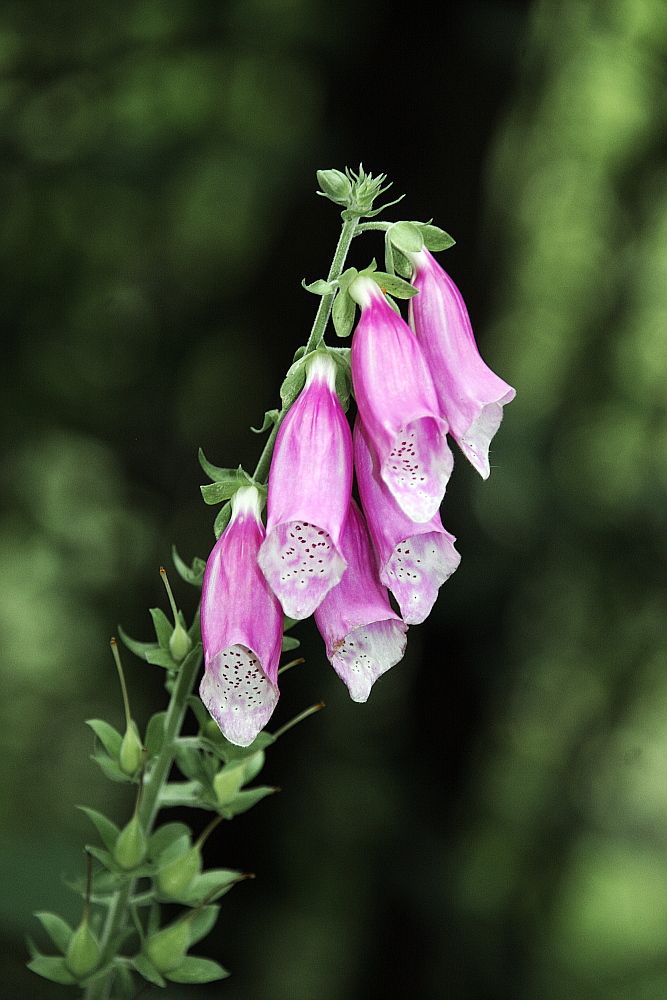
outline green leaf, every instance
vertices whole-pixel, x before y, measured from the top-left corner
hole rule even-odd
[[[158,755],[162,747],[164,740],[164,726],[167,713],[163,711],[154,714],[149,720],[146,731],[145,742],[147,757],[149,760]]]
[[[358,270],[351,266],[342,273],[338,280],[339,288],[341,292],[346,292],[351,284],[359,274]]]
[[[178,969],[165,975],[167,979],[176,983],[191,984],[201,984],[216,981],[229,976],[229,972],[216,962],[210,959],[187,955]]]
[[[48,912],[40,911],[33,915],[38,919],[56,946],[63,954],[67,951],[73,931],[69,924],[62,918],[56,914]]]
[[[108,756],[100,754],[93,754],[89,758],[99,765],[106,777],[113,781],[127,783],[132,782],[133,779],[120,769],[119,765]]]
[[[194,748],[177,743],[175,747],[175,759],[178,766],[184,776],[192,780],[207,784],[208,776],[203,767],[201,753]]]
[[[394,248],[392,250],[394,267],[395,271],[401,276],[407,280],[410,281],[413,269],[410,261],[399,251]]]
[[[447,249],[454,245],[456,241],[447,233],[438,227],[428,224],[418,224],[425,245],[428,250],[436,252]]]
[[[169,652],[158,646],[152,650],[146,652],[146,661],[153,665],[158,665],[168,670],[176,672],[180,669],[180,665],[176,663]]]
[[[284,616],[283,631],[286,632],[293,628],[295,624],[296,624],[301,620],[291,618],[287,616]]]
[[[148,660],[148,654],[159,649],[159,644],[155,642],[141,642],[133,639],[126,634],[119,624],[118,631],[120,636],[124,644],[137,656],[144,660]]]
[[[198,460],[203,470],[213,482],[221,481],[230,478],[234,478],[237,470],[233,469],[219,467],[214,465],[207,460],[201,448],[198,449]]]
[[[305,353],[291,365],[281,386],[280,393],[283,410],[287,410],[298,396],[302,389],[305,382],[306,373],[305,358]]]
[[[214,533],[217,540],[228,525],[231,517],[231,503],[227,502],[223,506],[216,517],[214,524]]]
[[[272,409],[265,412],[264,419],[262,425],[259,429],[252,427],[250,428],[253,433],[260,434],[265,432],[276,423],[281,412],[277,409]]]
[[[159,800],[161,807],[181,806],[205,808],[211,808],[209,804],[202,802],[201,793],[201,786],[199,782],[193,781],[186,782],[169,782],[165,785],[160,793]]]
[[[187,905],[194,906],[203,899],[209,897],[210,901],[217,899],[228,892],[238,882],[241,872],[222,869],[211,869],[196,876],[187,891],[186,895],[179,900]]]
[[[158,642],[162,649],[169,650],[169,643],[174,627],[161,608],[153,608],[149,609],[153,622]]]
[[[273,794],[278,790],[274,787],[264,786],[256,786],[258,787],[243,790],[239,792],[220,810],[225,816],[229,818],[247,811],[264,798],[269,795]]]
[[[410,283],[395,275],[392,275],[385,272],[375,272],[369,276],[381,287],[381,289],[385,292],[396,297],[404,299],[408,299],[419,293],[418,289],[414,288]]]
[[[331,294],[335,289],[330,283],[322,279],[319,279],[307,285],[304,278],[302,281],[302,287],[306,290],[314,294],[322,296],[327,294]]]
[[[350,335],[354,322],[356,305],[348,293],[341,288],[335,298],[332,311],[332,317],[336,333],[339,338],[344,338]]]
[[[233,479],[224,480],[201,486],[200,490],[205,503],[209,505],[214,505],[230,499],[237,491],[242,484],[235,476]]]
[[[392,245],[404,253],[417,252],[421,251],[424,245],[424,240],[420,228],[413,223],[406,221],[402,221],[393,225],[389,231],[389,235]]]
[[[117,761],[119,757],[122,740],[121,734],[112,726],[105,721],[100,719],[86,720],[86,724],[94,731],[95,735],[99,738],[110,757]]]
[[[211,905],[206,905],[192,915],[189,922],[189,946],[195,944],[209,934],[215,924],[219,913],[220,907]]]
[[[77,806],[78,809],[87,815],[96,828],[104,845],[109,851],[113,851],[120,832],[119,827],[100,812],[85,806]]]
[[[300,640],[293,637],[284,635],[282,641],[282,652],[292,651],[300,646]]]
[[[94,857],[106,868],[110,871],[116,873],[120,872],[116,864],[111,853],[94,845],[86,845],[85,849]]]
[[[217,745],[219,751],[222,758],[228,763],[241,761],[245,758],[253,756],[257,751],[266,749],[270,745],[275,742],[275,737],[263,730],[248,747],[240,747],[231,743],[223,737]]]
[[[201,587],[206,563],[205,560],[198,557],[193,557],[192,566],[188,567],[180,557],[174,544],[172,547],[172,558],[175,567],[180,576],[187,582],[194,586]]]
[[[27,967],[32,971],[45,978],[64,985],[71,985],[77,982],[76,978],[70,973],[65,963],[65,958],[58,956],[48,956],[37,954],[27,963]]]
[[[141,953],[131,958],[131,964],[140,975],[149,982],[161,987],[166,987],[166,982],[144,954]]]
[[[185,837],[187,842],[186,850],[188,849],[190,838],[190,828],[185,824],[177,822],[164,824],[154,831],[149,839],[147,848],[149,857],[155,859],[169,849],[180,839]]]

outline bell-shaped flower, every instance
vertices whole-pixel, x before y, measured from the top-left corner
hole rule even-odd
[[[428,523],[418,523],[411,520],[400,508],[380,476],[378,459],[368,438],[368,434],[362,422],[357,418],[354,430],[354,448],[355,466],[360,497],[368,528],[378,558],[380,582],[392,592],[398,603],[403,620],[409,625],[423,622],[430,612],[437,597],[439,588],[457,568],[461,558],[454,546],[455,538],[443,528],[438,511]]]
[[[340,538],[351,495],[352,473],[352,442],[350,429],[335,389],[336,362],[326,353],[316,353],[309,365],[305,387],[286,415],[277,436],[268,482],[267,519],[267,534],[259,555],[259,562],[267,580],[282,604],[285,614],[294,619],[303,619],[311,615],[327,593],[342,577],[347,565],[340,549]]]
[[[432,379],[417,339],[403,319],[395,313],[374,280],[360,275],[350,284],[349,293],[361,307],[361,316],[354,333],[351,351],[351,362],[354,393],[360,415],[379,457],[381,477],[403,511],[412,519],[421,523],[430,521],[440,505],[453,465],[452,455],[446,440],[447,424],[440,414]]]
[[[391,608],[387,592],[378,579],[376,562],[362,514],[352,499],[341,543],[348,568],[340,583],[329,592],[314,613],[315,621],[325,642],[327,655],[336,672],[348,687],[352,701],[365,703],[375,680],[403,657],[407,640],[407,626]]]
[[[265,534],[261,518],[260,494],[253,485],[239,488],[233,497],[231,521],[216,543],[208,559],[204,575],[201,608],[201,626],[205,664],[205,671],[200,687],[201,699],[229,741],[240,746],[249,746],[270,718],[279,697],[277,674],[282,644],[283,616],[281,608],[258,565],[257,556]]]
[[[470,462],[485,479],[490,475],[489,445],[501,422],[504,405],[514,398],[515,390],[494,373],[484,362],[479,355],[465,303],[456,285],[428,251],[424,249],[410,255],[414,270],[413,283],[420,293],[409,301],[410,321],[424,353],[434,381],[441,412],[449,424],[449,430]]]

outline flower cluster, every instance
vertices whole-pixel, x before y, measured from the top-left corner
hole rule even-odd
[[[241,486],[233,495],[231,520],[212,551],[205,571],[201,618],[206,669],[200,691],[203,701],[229,741],[247,747],[267,722],[279,697],[277,677],[284,615],[299,621],[314,614],[328,657],[355,701],[365,702],[375,679],[403,658],[408,625],[422,622],[429,614],[441,585],[460,564],[453,537],[442,526],[439,509],[454,464],[446,435],[450,434],[483,478],[489,476],[489,444],[501,421],[503,405],[514,397],[514,391],[485,365],[478,353],[465,305],[454,283],[425,248],[409,255],[417,295],[410,301],[409,326],[392,307],[371,274],[358,274],[346,290],[362,311],[353,336],[350,364],[357,414],[353,435],[336,391],[337,362],[325,346],[307,356],[305,385],[278,430],[268,481],[266,530],[262,522],[260,490],[254,485]],[[351,497],[355,469],[361,509]],[[399,606],[400,616],[390,606],[389,590]]]

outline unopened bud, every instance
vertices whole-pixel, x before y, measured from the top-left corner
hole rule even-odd
[[[189,929],[187,921],[182,920],[157,932],[146,939],[144,946],[144,951],[151,962],[160,973],[168,973],[174,971],[183,963],[189,943]]]
[[[201,852],[198,846],[193,846],[184,854],[173,860],[160,869],[156,878],[156,883],[159,893],[164,897],[177,899],[185,895],[196,876],[200,874],[202,866]]]
[[[136,814],[119,834],[114,850],[114,857],[119,866],[127,870],[131,870],[141,864],[146,855],[146,837]]]
[[[347,204],[348,199],[351,192],[351,182],[345,174],[336,169],[329,169],[327,170],[317,170],[317,177],[322,193],[337,204]]]
[[[169,641],[169,648],[172,656],[177,663],[180,663],[190,651],[192,647],[192,640],[183,626],[177,618],[175,626]]]
[[[143,751],[142,743],[135,723],[132,720],[127,727],[121,745],[119,756],[119,764],[124,773],[130,776],[135,775],[141,766]]]
[[[89,929],[88,922],[84,919],[72,936],[66,952],[65,961],[71,973],[78,978],[83,978],[91,974],[99,964],[101,953],[100,946],[95,937]]]

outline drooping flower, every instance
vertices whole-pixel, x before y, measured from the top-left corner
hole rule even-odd
[[[340,538],[350,499],[352,479],[352,442],[350,429],[335,389],[336,362],[326,353],[317,353],[310,363],[304,388],[286,416],[277,435],[268,482],[267,534],[259,555],[260,567],[287,615],[296,620],[310,616],[326,594],[342,577],[347,565],[340,549]]]
[[[355,501],[351,500],[347,519],[341,542],[342,550],[349,566],[340,583],[329,592],[314,613],[315,621],[325,642],[327,655],[336,672],[348,687],[352,701],[365,703],[375,680],[401,659],[405,651],[407,626],[391,608],[387,592],[378,579],[375,559],[363,517]]]
[[[253,486],[239,488],[232,500],[232,514],[229,524],[216,543],[208,559],[204,576],[201,609],[201,625],[205,664],[205,671],[200,687],[201,699],[229,741],[240,746],[249,746],[270,718],[279,697],[277,674],[282,643],[283,615],[279,602],[269,586],[257,563],[258,551],[265,536],[258,490]]]
[[[352,376],[355,396],[360,415],[379,457],[381,477],[403,511],[412,519],[421,523],[430,521],[440,505],[453,466],[453,458],[446,440],[447,424],[440,414],[432,379],[417,339],[402,318],[395,313],[374,281],[360,275],[350,284],[349,293],[361,307],[361,316],[354,333],[351,351]]]
[[[398,603],[403,620],[409,625],[422,623],[430,612],[437,597],[439,588],[457,568],[461,558],[454,546],[455,538],[443,528],[438,511],[428,523],[415,523],[402,511],[380,477],[377,456],[374,452],[363,423],[357,418],[354,430],[354,458],[360,497],[368,528],[378,558],[380,582],[392,592]]]
[[[514,398],[515,390],[489,369],[479,355],[466,306],[456,285],[426,248],[410,255],[414,267],[413,283],[420,293],[410,300],[409,309],[410,321],[424,353],[434,381],[441,412],[449,424],[449,430],[470,462],[484,478],[488,478],[490,471],[488,452],[491,441],[499,427],[503,413],[503,406]]]

